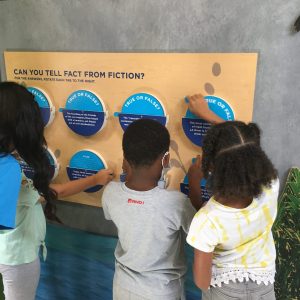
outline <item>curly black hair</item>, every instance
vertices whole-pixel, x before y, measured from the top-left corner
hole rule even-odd
[[[34,169],[33,185],[39,193],[46,200],[45,213],[47,218],[57,220],[54,212],[55,208],[52,203],[57,197],[56,193],[49,187],[50,181],[50,162],[46,152],[46,142],[43,134],[44,130],[43,122],[40,110],[32,94],[24,87],[14,82],[2,82],[0,85],[0,154],[6,155],[16,151],[21,158],[31,167]]]
[[[247,124],[240,121],[229,121],[212,126],[208,131],[203,142],[203,147],[202,170],[205,178],[211,177],[209,188],[214,196],[226,199],[246,199],[259,196],[262,192],[263,187],[269,187],[272,181],[277,178],[277,172],[270,160],[262,149],[260,143],[260,128],[254,123]]]
[[[130,124],[126,130],[123,136],[122,146],[124,155],[124,157],[128,162],[128,163],[134,167],[151,166],[156,159],[162,154],[163,154],[169,150],[170,142],[170,136],[168,131],[165,126],[156,121],[149,119],[140,119]]]

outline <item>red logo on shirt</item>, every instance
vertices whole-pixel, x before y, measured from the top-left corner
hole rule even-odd
[[[144,201],[131,199],[128,199],[128,204],[133,204],[144,205]]]

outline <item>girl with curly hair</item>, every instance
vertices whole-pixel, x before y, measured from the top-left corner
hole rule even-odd
[[[187,239],[188,243],[195,248],[194,253],[194,279],[196,284],[202,291],[202,299],[206,300],[237,299],[260,299],[271,300],[275,299],[273,283],[274,283],[276,253],[271,229],[277,213],[277,200],[279,188],[279,182],[277,173],[272,163],[261,147],[260,140],[260,130],[256,124],[237,121],[224,122],[210,112],[207,104],[201,95],[189,96],[189,108],[195,114],[215,124],[208,131],[203,141],[202,158],[198,157],[195,164],[189,169],[190,197],[194,203],[201,201],[201,189],[199,182],[203,177],[208,179],[208,187],[212,195],[209,201],[198,211],[192,222]]]

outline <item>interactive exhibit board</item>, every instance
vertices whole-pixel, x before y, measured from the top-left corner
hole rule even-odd
[[[257,60],[257,53],[76,53],[54,52],[16,52],[8,51],[4,53],[7,79],[24,84],[34,96],[40,107],[45,126],[45,134],[49,148],[48,152],[52,168],[52,176],[55,182],[64,182],[70,179],[75,180],[95,173],[101,169],[109,167],[115,170],[116,174],[115,180],[119,180],[122,169],[122,134],[131,122],[140,118],[151,118],[168,127],[171,136],[171,169],[168,174],[169,178],[169,188],[188,193],[188,182],[186,173],[194,157],[201,152],[203,138],[210,124],[192,114],[188,109],[185,96],[197,93],[202,93],[209,105],[210,109],[225,120],[242,120],[248,122],[252,119]],[[64,200],[97,206],[101,205],[101,186],[97,186]],[[208,200],[209,196],[204,180],[200,183],[203,188],[203,197]],[[24,163],[22,167],[27,177],[32,176],[32,170]]]
[[[60,166],[56,157],[52,151],[48,148],[47,150],[46,148],[47,155],[49,159],[50,163],[50,167],[51,167],[50,171],[50,175],[53,181],[57,176],[60,168]],[[20,162],[21,168],[25,176],[29,179],[33,179],[34,174],[34,170],[29,166],[27,164],[25,161],[21,160]]]

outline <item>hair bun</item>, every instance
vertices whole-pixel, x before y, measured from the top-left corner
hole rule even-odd
[[[250,134],[252,138],[254,138],[255,141],[259,144],[260,144],[260,133],[261,133],[260,129],[256,123],[252,123],[252,122],[248,124],[248,128],[250,129]]]

